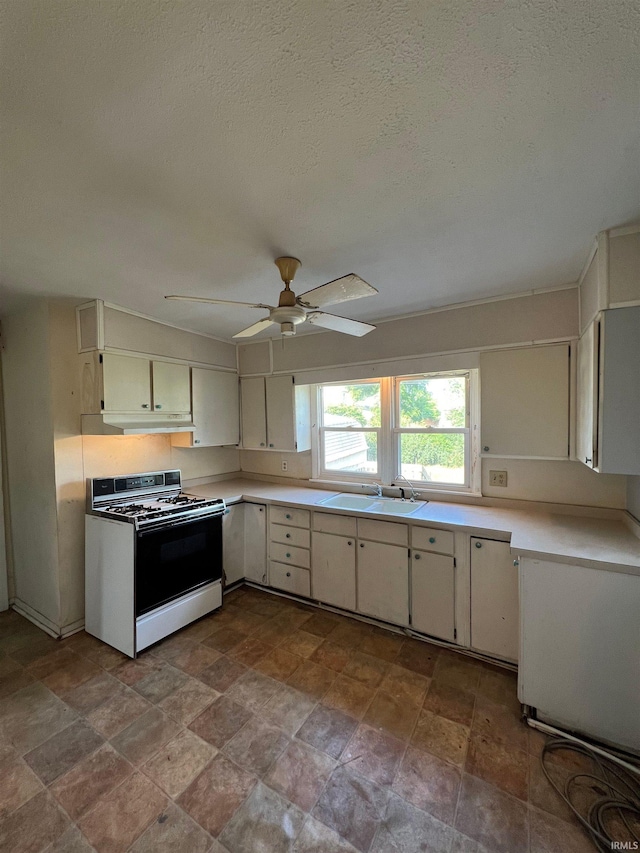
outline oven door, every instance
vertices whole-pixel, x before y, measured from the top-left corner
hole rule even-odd
[[[172,600],[222,578],[222,513],[202,519],[187,520],[158,528],[138,531],[136,539],[135,583],[136,591],[136,618]]]

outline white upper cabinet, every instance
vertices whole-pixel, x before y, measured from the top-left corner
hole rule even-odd
[[[481,398],[481,452],[492,456],[555,459],[569,458],[569,425],[570,379],[569,348],[568,344],[508,350],[500,350],[482,353],[480,360]]]
[[[241,379],[242,422],[242,446],[247,449],[262,449],[288,451],[306,451],[311,447],[310,424],[310,386],[296,386],[292,376],[276,376],[274,377],[250,377]]]
[[[177,433],[173,435],[172,442],[175,446],[193,446],[197,447],[212,446],[235,445],[239,444],[239,402],[238,379],[236,373],[191,367],[192,417],[195,428],[194,433]]]
[[[102,355],[102,408],[105,412],[114,413],[139,413],[151,411],[151,365],[148,359],[117,355],[109,352]]]
[[[614,473],[632,475],[640,474],[640,306],[604,310],[588,328],[579,342],[579,364],[577,386],[577,404],[578,409],[576,451],[577,459],[600,473]]]
[[[102,378],[102,394],[100,408],[106,413],[142,413],[155,412],[159,414],[182,414],[190,412],[189,365],[157,361],[152,362],[148,359],[109,353],[105,353],[101,355]]]
[[[152,370],[153,411],[161,413],[167,412],[172,413],[187,413],[191,411],[191,401],[189,367],[187,364],[158,361],[152,361]]]
[[[640,304],[640,225],[602,231],[598,235],[579,281],[580,289],[580,332],[583,333],[601,311],[612,308],[629,307]]]

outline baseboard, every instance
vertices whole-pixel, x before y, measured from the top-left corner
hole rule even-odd
[[[10,607],[49,635],[57,639],[63,637],[59,626],[15,596],[10,603]]]

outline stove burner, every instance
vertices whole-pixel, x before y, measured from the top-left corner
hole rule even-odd
[[[130,515],[136,514],[145,511],[145,507],[140,504],[130,504],[126,505],[117,505],[106,508],[109,511],[117,514]]]

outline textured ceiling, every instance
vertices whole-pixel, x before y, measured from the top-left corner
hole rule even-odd
[[[371,321],[454,302],[575,281],[595,232],[640,217],[640,5],[620,0],[512,0],[414,0],[216,2],[212,0],[2,0],[3,73],[2,289],[8,307],[17,292],[102,298],[183,326],[226,337],[262,317],[260,312],[164,302],[166,292],[272,302],[280,288],[273,258],[282,253],[299,256],[304,264],[295,283],[299,292],[354,271],[380,289],[380,296],[343,306],[345,315]]]

